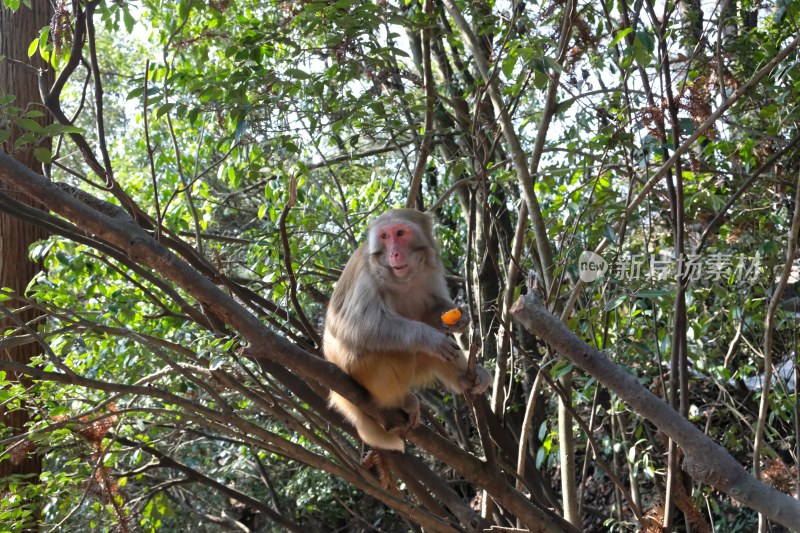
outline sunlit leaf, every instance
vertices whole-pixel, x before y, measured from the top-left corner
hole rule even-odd
[[[39,44],[39,37],[36,37],[30,44],[27,53],[29,58],[33,56],[36,52],[38,48]]]
[[[619,43],[623,39],[630,33],[634,30],[632,29],[634,28],[628,27],[619,31],[609,44],[610,47],[612,47]]]

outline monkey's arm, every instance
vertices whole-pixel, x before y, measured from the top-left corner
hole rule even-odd
[[[329,310],[327,328],[338,341],[355,352],[380,352],[384,351],[424,352],[448,361],[461,357],[460,349],[454,341],[430,325],[406,318],[394,311],[383,298],[379,289],[372,284],[364,282],[365,277],[354,285],[348,298],[338,308]]]

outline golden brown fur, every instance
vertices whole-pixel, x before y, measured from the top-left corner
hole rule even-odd
[[[347,373],[368,390],[377,406],[383,408],[400,407],[408,412],[411,427],[418,422],[418,399],[409,391],[416,386],[426,386],[436,379],[455,392],[482,392],[489,384],[489,374],[479,366],[475,382],[469,382],[465,376],[467,362],[465,356],[444,332],[463,329],[470,323],[466,313],[453,327],[442,324],[441,313],[454,307],[449,295],[432,231],[433,223],[429,215],[409,209],[387,211],[370,224],[367,242],[358,248],[346,265],[332,296],[327,313],[324,340],[325,357]],[[331,402],[356,428],[363,441],[374,448],[404,451],[404,441],[398,433],[403,427],[389,432],[350,402],[336,393],[331,393]]]

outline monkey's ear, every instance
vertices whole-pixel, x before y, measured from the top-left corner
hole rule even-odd
[[[367,239],[365,245],[369,255],[373,254],[379,251],[381,246],[377,238],[377,221],[380,219],[375,219],[369,222],[367,230]]]
[[[434,214],[431,212],[424,212],[421,218],[423,221],[422,225],[427,235],[433,237],[434,231],[434,227],[435,223]]]

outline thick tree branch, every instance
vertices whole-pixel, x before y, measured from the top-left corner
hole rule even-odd
[[[530,294],[520,298],[512,309],[512,314],[525,328],[545,341],[559,353],[583,369],[616,394],[636,412],[651,422],[679,445],[685,454],[683,469],[696,480],[707,484],[729,495],[736,500],[781,524],[793,529],[800,529],[800,502],[755,479],[728,452],[668,405],[639,383],[636,377],[613,363],[600,352],[581,339],[560,320],[546,309],[537,296]]]

